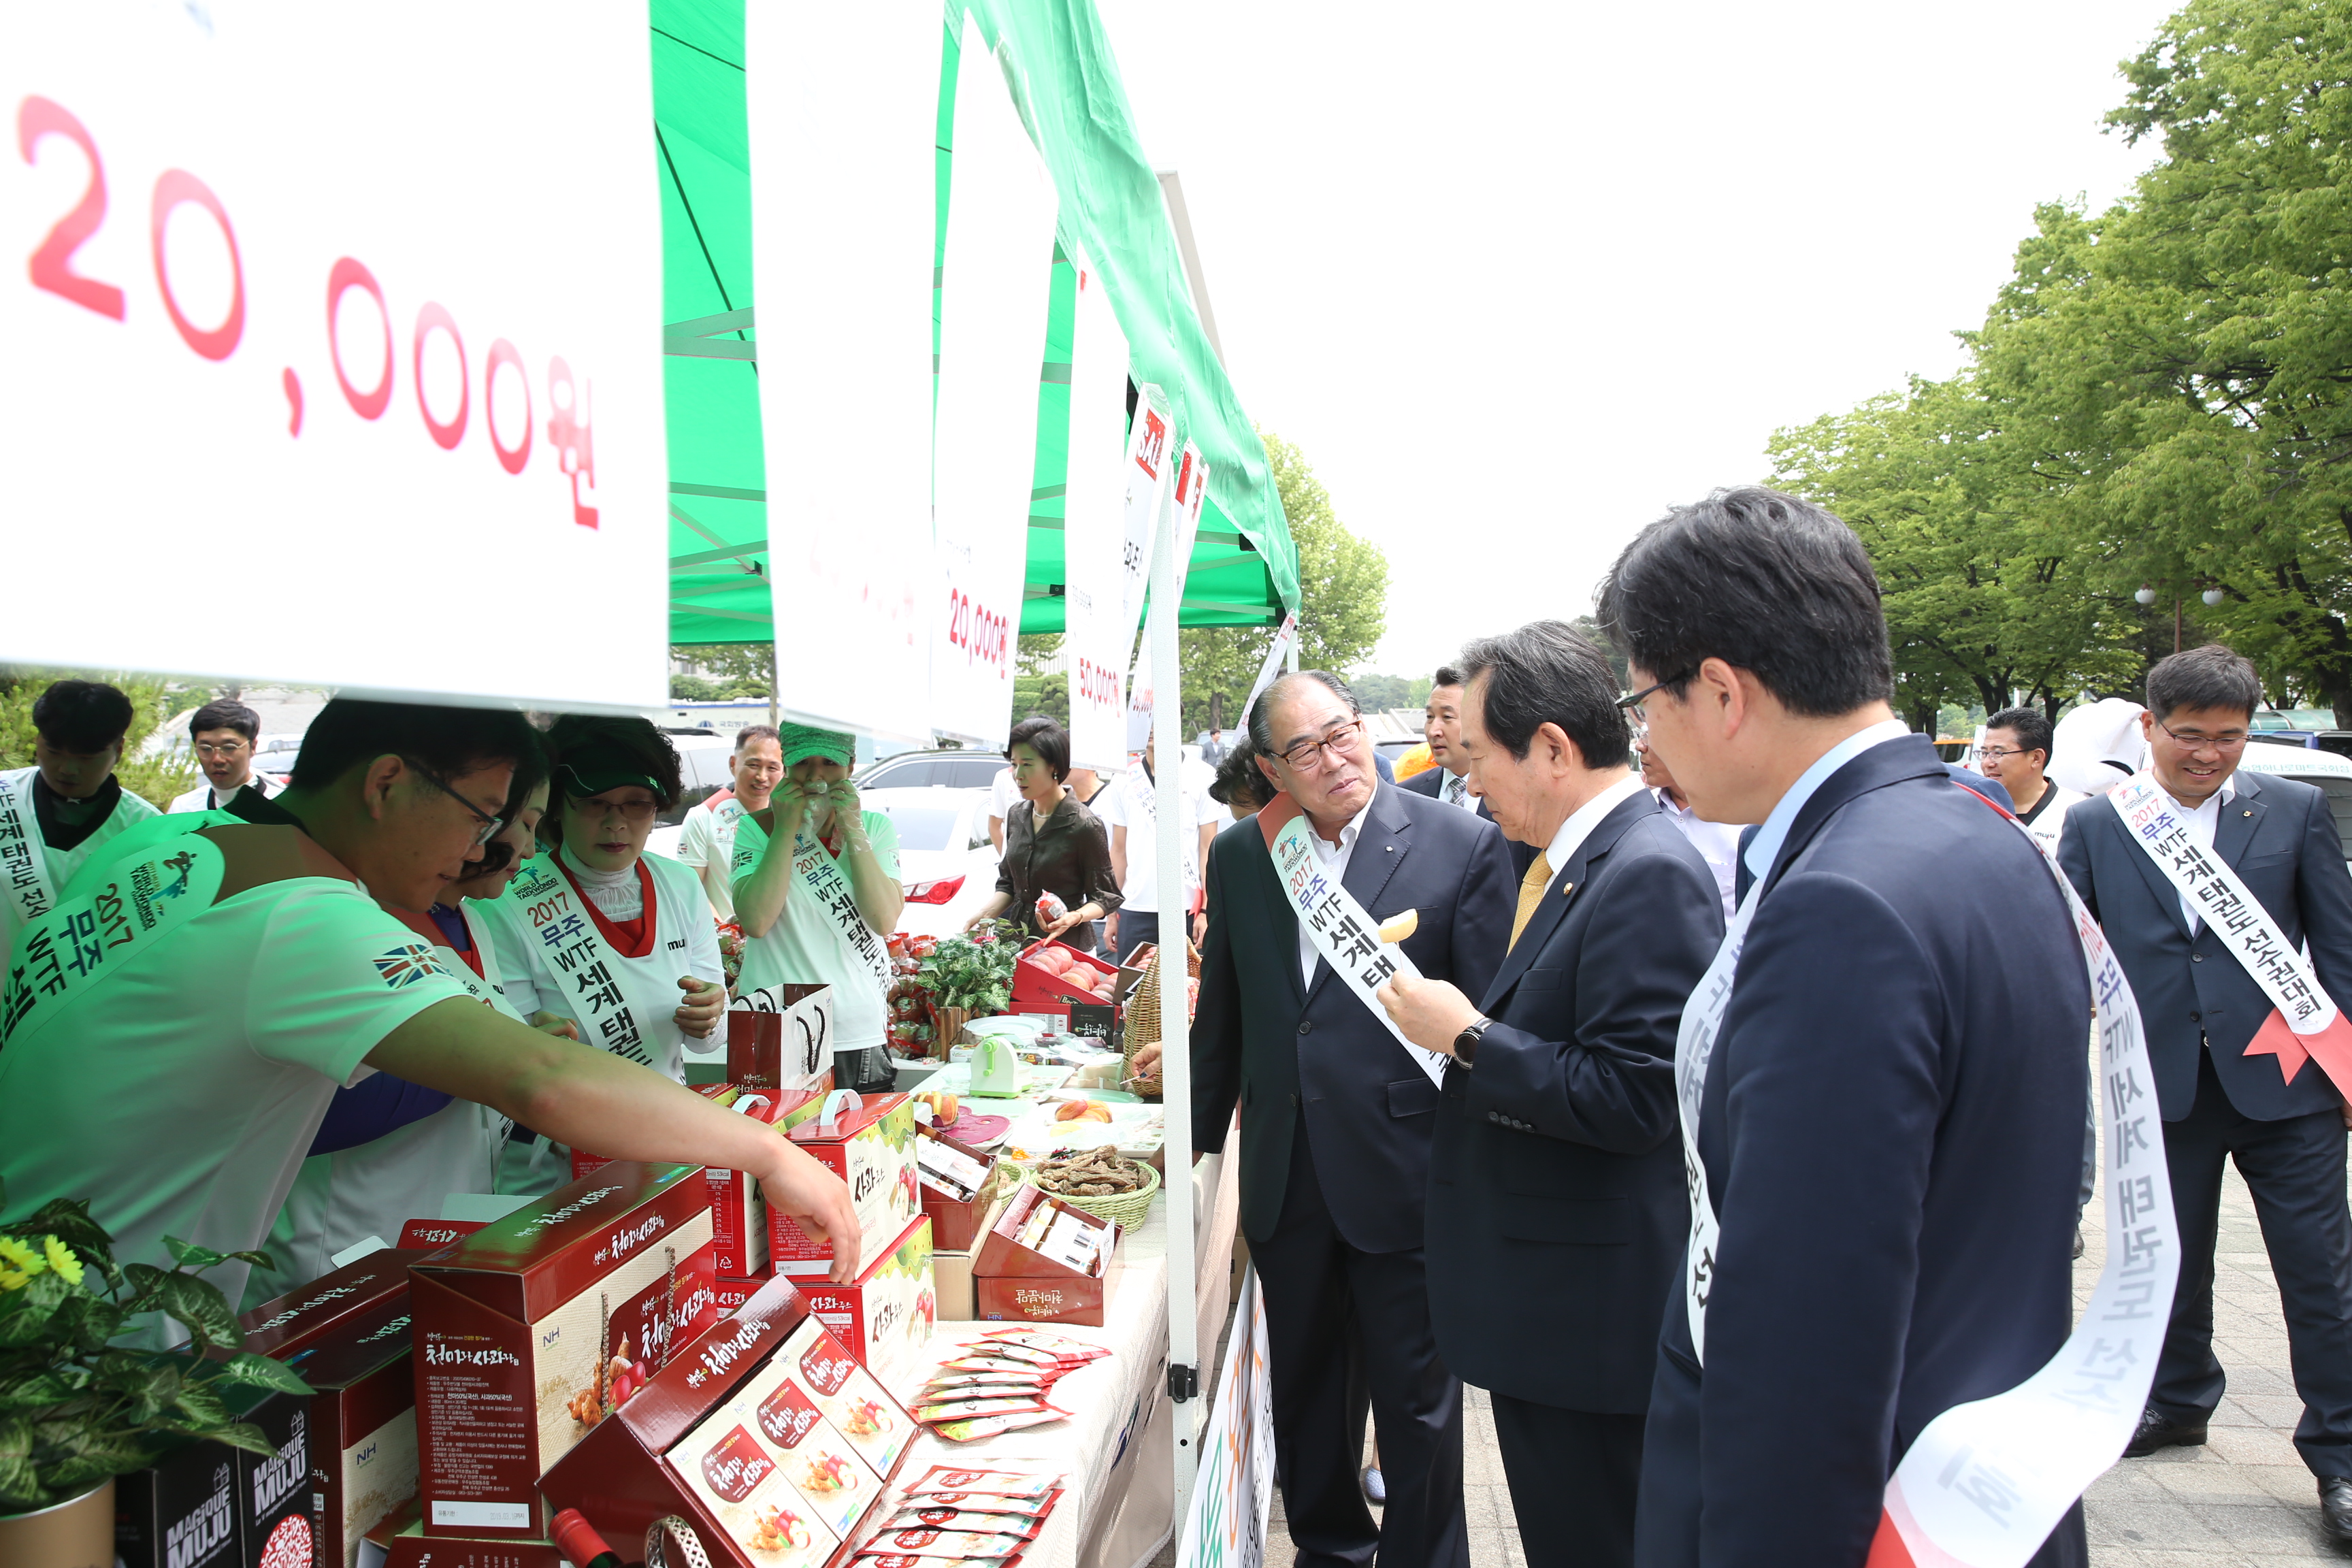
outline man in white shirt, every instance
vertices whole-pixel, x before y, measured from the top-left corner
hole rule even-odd
[[[232,700],[221,699],[200,707],[190,720],[190,734],[205,782],[174,798],[167,811],[180,813],[229,809],[241,790],[251,789],[266,799],[275,792],[268,780],[253,773],[260,718],[251,708]]]
[[[683,819],[676,859],[696,871],[713,910],[722,921],[735,918],[731,887],[731,860],[737,824],[744,815],[766,809],[773,791],[784,774],[778,730],[767,725],[746,725],[738,733],[730,763],[733,787],[691,807]]]
[[[1639,756],[1642,783],[1651,788],[1663,812],[1699,851],[1715,878],[1727,921],[1737,910],[1738,841],[1743,826],[1711,823],[1698,818],[1661,758],[1648,747],[1645,732],[1637,732],[1633,747]]]
[[[1122,895],[1121,908],[1110,917],[1112,943],[1121,962],[1139,945],[1160,942],[1159,856],[1156,842],[1156,745],[1148,744],[1142,758],[1095,798],[1093,808],[1109,830],[1112,868]],[[1192,915],[1191,939],[1197,943],[1205,931],[1205,912],[1195,906],[1209,846],[1226,814],[1207,794],[1207,782],[1188,765],[1179,769],[1179,793],[1183,813],[1183,888],[1176,905]]]
[[[2045,775],[2053,747],[2053,726],[2039,709],[2019,706],[1995,713],[1987,721],[1985,736],[1978,752],[1979,771],[2008,790],[2018,819],[2053,854],[2058,849],[2066,811],[2084,795],[2059,785]]]
[[[158,815],[153,805],[122,788],[113,775],[134,710],[127,695],[107,684],[66,679],[51,684],[33,706],[36,766],[0,773],[0,949],[13,942],[20,930],[56,909],[63,888],[107,841],[139,821]]]

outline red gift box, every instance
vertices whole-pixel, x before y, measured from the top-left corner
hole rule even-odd
[[[1013,1012],[1031,1010],[1026,1004],[1066,1005],[1074,1003],[1098,1004],[1117,998],[1118,966],[1057,941],[1040,940],[1024,950],[1015,965],[1011,997]],[[1074,969],[1092,976],[1108,977],[1094,983],[1106,985],[1105,993],[1080,987],[1069,982],[1066,972]]]
[[[558,1547],[550,1541],[516,1541],[404,1534],[391,1539],[383,1568],[567,1568]]]
[[[767,1211],[757,1180],[745,1172],[706,1166],[712,1211],[714,1259],[718,1274],[743,1278],[763,1277],[771,1272]],[[730,1084],[690,1086],[694,1092],[772,1126],[795,1108],[807,1111],[807,1097]],[[612,1163],[608,1159],[574,1150],[572,1171],[576,1181]]]
[[[620,1162],[490,1224],[411,1271],[425,1532],[498,1539],[546,1539],[536,1481],[544,1469],[635,1393],[674,1344],[717,1320],[708,1188],[700,1167]]]
[[[318,1535],[316,1562],[323,1568],[352,1568],[365,1533],[415,1499],[419,1476],[410,1300],[405,1290],[379,1299],[368,1312],[350,1314],[281,1357],[312,1387],[310,1447],[311,1492]]]
[[[403,1248],[374,1252],[243,1313],[237,1321],[246,1336],[239,1349],[282,1360],[350,1319],[368,1311],[388,1297],[405,1297],[410,1288],[409,1266],[437,1255],[438,1248],[427,1250]]]
[[[730,1568],[821,1568],[848,1560],[861,1528],[879,1505],[918,1434],[911,1416],[828,1334],[792,1280],[769,1280],[740,1310],[688,1343],[613,1420],[601,1424],[541,1479],[551,1509],[578,1508],[594,1531],[630,1555],[655,1520],[674,1516],[688,1521],[712,1563]]]
[[[1052,1321],[1091,1326],[1104,1325],[1108,1267],[1121,1229],[1118,1225],[1066,1204],[1026,1183],[1014,1191],[982,1239],[972,1263],[978,1319],[992,1321]],[[1058,1224],[1092,1238],[1092,1253],[1084,1268],[1048,1256],[1033,1244],[1041,1229]]]
[[[821,1279],[798,1282],[816,1316],[869,1372],[892,1389],[909,1386],[921,1371],[937,1317],[937,1293],[932,1270],[933,1241],[929,1216],[917,1217],[886,1251],[866,1258],[856,1280],[839,1287]]]
[[[860,1256],[865,1258],[891,1245],[920,1211],[913,1149],[915,1125],[911,1098],[905,1093],[865,1098],[858,1105],[844,1107],[832,1121],[818,1113],[798,1120],[786,1135],[847,1184],[862,1236]],[[813,1240],[792,1218],[769,1209],[770,1265],[774,1272],[805,1279],[823,1279],[831,1271],[833,1253],[832,1242]]]
[[[451,1220],[415,1217],[405,1221],[396,1246],[402,1248],[420,1248],[436,1250],[472,1234],[488,1222],[481,1221]]]
[[[917,1156],[922,1212],[932,1222],[932,1239],[936,1251],[966,1252],[977,1236],[992,1195],[990,1192],[997,1158],[919,1123],[917,1128]],[[940,1148],[977,1163],[982,1172],[971,1198],[961,1198],[938,1183],[929,1173],[921,1172],[923,1140],[929,1140]]]
[[[728,1012],[726,1082],[783,1096],[783,1113],[828,1092],[834,1084],[833,998],[828,985],[789,983],[747,994]]]

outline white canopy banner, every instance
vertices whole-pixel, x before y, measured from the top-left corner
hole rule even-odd
[[[1142,384],[1128,438],[1123,470],[1124,482],[1121,609],[1122,647],[1132,647],[1147,599],[1154,536],[1166,498],[1171,467],[1168,449],[1173,427],[1165,395],[1156,384]]]
[[[418,0],[391,26],[368,7],[214,0],[204,5],[20,5],[0,16],[0,98],[18,147],[0,187],[0,333],[9,365],[0,394],[6,578],[19,586],[0,623],[0,658],[583,705],[650,705],[663,701],[667,634],[660,215],[652,142],[648,39],[642,10],[526,0],[493,6]],[[541,616],[475,615],[464,637],[435,636],[445,617],[513,570],[526,570],[541,603],[593,606],[592,634],[551,637]]]
[[[932,266],[936,217],[936,123],[941,39],[938,13],[903,5],[819,6],[802,0],[749,0],[745,13],[755,298],[782,303],[761,312],[758,331],[780,714],[806,722],[918,744],[929,742],[932,633],[942,613],[931,556]],[[856,241],[812,242],[810,214],[856,213]]]
[[[1099,276],[1077,259],[1065,520],[1065,643],[1071,720],[1069,727],[1073,762],[1109,774],[1126,764],[1126,671],[1135,627],[1120,618],[1128,346]]]
[[[953,168],[940,289],[940,366],[935,431],[936,554],[945,604],[931,623],[931,724],[941,732],[1000,749],[1009,730],[1034,458],[1036,416],[1058,205],[1051,180],[1018,117],[998,58],[990,51],[976,19],[965,13],[955,105]]]

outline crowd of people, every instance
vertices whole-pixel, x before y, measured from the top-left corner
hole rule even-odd
[[[1264,1287],[1277,1468],[1300,1563],[1464,1568],[1463,1385],[1486,1389],[1530,1564],[1864,1563],[1895,1464],[1937,1415],[2023,1384],[2068,1340],[2081,1216],[2096,1173],[2091,988],[2064,887],[2098,920],[2136,996],[2156,1082],[2102,1089],[2157,1098],[2183,1259],[2158,1365],[2126,1454],[2202,1442],[2224,1384],[2213,1347],[2212,1260],[2223,1162],[2245,1175],[2280,1283],[2324,1525],[2352,1541],[2352,1213],[2346,1205],[2347,1103],[2321,1036],[2291,1034],[2274,1002],[2352,994],[2352,874],[2319,790],[2237,771],[2262,689],[2252,665],[2219,646],[2176,654],[2148,671],[2145,702],[1995,712],[1967,771],[1896,721],[1878,584],[1853,533],[1803,500],[1748,488],[1674,510],[1625,548],[1601,590],[1599,620],[1632,667],[1625,692],[1601,649],[1560,620],[1477,639],[1435,673],[1424,717],[1431,767],[1393,783],[1343,679],[1313,669],[1275,679],[1213,762],[1143,756],[1107,779],[1079,766],[1051,719],[1015,724],[990,826],[1002,852],[996,889],[971,918],[1120,954],[1182,933],[1202,950],[1191,1114],[1200,1152],[1237,1141],[1242,1226]],[[850,735],[799,724],[743,730],[727,790],[688,812],[676,859],[646,852],[654,822],[681,800],[678,756],[650,721],[336,699],[312,721],[282,790],[254,772],[258,718],[236,700],[207,702],[188,723],[205,781],[159,813],[115,779],[132,707],[113,687],[63,679],[35,703],[36,764],[0,775],[0,1173],[8,1213],[85,1198],[126,1261],[166,1263],[165,1237],[270,1261],[224,1285],[250,1301],[304,1280],[455,1192],[544,1193],[569,1175],[566,1151],[746,1168],[854,1274],[859,1237],[845,1188],[798,1149],[683,1088],[686,1062],[719,1048],[730,991],[717,922],[740,927],[740,993],[795,982],[834,985],[839,1083],[886,1086],[886,944],[905,907],[892,819],[860,802]],[[1180,888],[1159,886],[1160,773],[1178,768]],[[2080,1507],[2056,1518],[2035,1563],[2084,1561]],[[2179,823],[2160,852],[2124,817],[2126,797]],[[2263,970],[2231,937],[2263,919],[2278,936]]]

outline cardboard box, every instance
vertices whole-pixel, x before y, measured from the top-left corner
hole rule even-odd
[[[234,1400],[230,1408],[242,1420],[257,1425],[275,1451],[267,1457],[240,1449],[235,1451],[245,1568],[294,1568],[317,1562],[311,1445],[310,1398],[268,1393],[241,1412]]]
[[[814,1313],[866,1368],[894,1392],[911,1387],[927,1365],[926,1352],[938,1314],[932,1267],[932,1231],[929,1216],[920,1216],[904,1231],[888,1250],[866,1259],[856,1280],[841,1287],[822,1279],[800,1282]]]
[[[845,1560],[861,1526],[878,1507],[919,1432],[910,1415],[825,1331],[792,1280],[769,1280],[739,1311],[694,1341],[612,1420],[601,1424],[541,1479],[551,1509],[578,1508],[593,1529],[629,1556],[654,1521],[670,1515],[687,1520],[713,1563],[730,1568],[819,1568]]]
[[[356,1568],[365,1533],[415,1500],[419,1484],[410,1295],[404,1291],[379,1301],[372,1313],[353,1315],[284,1358],[313,1387],[311,1473],[318,1568]]]
[[[911,1100],[906,1093],[868,1097],[830,1121],[816,1114],[791,1128],[787,1136],[847,1183],[862,1234],[862,1258],[889,1247],[920,1211],[913,1144],[915,1125]],[[822,1279],[831,1270],[832,1243],[813,1241],[793,1220],[778,1212],[769,1211],[771,1262],[775,1273],[803,1279]]]
[[[1059,942],[1042,939],[1024,948],[1015,964],[1011,998],[1014,1011],[1042,1011],[1032,1004],[1066,1008],[1071,1004],[1099,1005],[1108,999],[1097,990],[1083,989],[1037,961],[1040,954],[1049,952],[1058,954],[1056,962],[1072,964],[1097,977],[1111,976],[1113,990],[1110,1000],[1116,1000],[1118,965]]]
[[[722,1274],[715,1279],[715,1295],[719,1311],[722,1317],[731,1315],[740,1309],[764,1286],[772,1276],[755,1279],[726,1276]]]
[[[116,1552],[124,1568],[242,1568],[245,1562],[239,1532],[234,1451],[220,1444],[187,1442],[164,1456],[152,1467],[116,1478]]]
[[[412,1268],[424,1531],[503,1540],[541,1540],[548,1536],[536,1484],[539,1476],[635,1392],[637,1372],[650,1374],[681,1342],[717,1320],[708,1188],[700,1167],[615,1163],[467,1236],[446,1254]],[[615,1356],[628,1362],[626,1373],[611,1370]]]
[[[914,1148],[919,1177],[919,1194],[923,1214],[931,1220],[933,1243],[937,1250],[965,1251],[973,1244],[1000,1182],[1001,1166],[996,1157],[919,1122]]]
[[[405,1222],[396,1244],[398,1247],[437,1250],[481,1229],[487,1221],[441,1219],[416,1217]]]
[[[786,1114],[800,1103],[821,1098],[834,1088],[833,1001],[829,985],[788,983],[744,994],[727,1013],[726,1082],[782,1096]]]
[[[967,1251],[934,1251],[932,1258],[934,1289],[937,1300],[937,1317],[943,1321],[970,1321],[977,1318],[976,1290],[972,1271],[972,1255]]]
[[[714,1167],[704,1168],[712,1207],[714,1258],[719,1275],[740,1278],[761,1278],[771,1273],[768,1216],[758,1182],[747,1173]],[[814,1114],[816,1102],[801,1097],[730,1084],[694,1085],[694,1091],[766,1125],[776,1125],[788,1116]],[[575,1150],[571,1157],[573,1178],[579,1180],[612,1163],[604,1157]]]
[[[282,1359],[349,1320],[372,1311],[383,1300],[408,1292],[410,1266],[436,1254],[436,1249],[402,1248],[373,1252],[280,1297],[263,1302],[237,1319],[246,1337],[239,1349]]]
[[[1120,1228],[1025,1184],[1014,1189],[982,1237],[972,1264],[977,1319],[992,1321],[1047,1321],[1092,1326],[1104,1324],[1108,1270]],[[1085,1261],[1076,1265],[1048,1252],[1056,1236],[1085,1245]]]
[[[552,1541],[505,1541],[423,1534],[414,1529],[391,1539],[382,1568],[577,1568],[565,1563]],[[635,1561],[636,1552],[624,1552],[624,1561]],[[634,1545],[642,1548],[642,1539]]]

